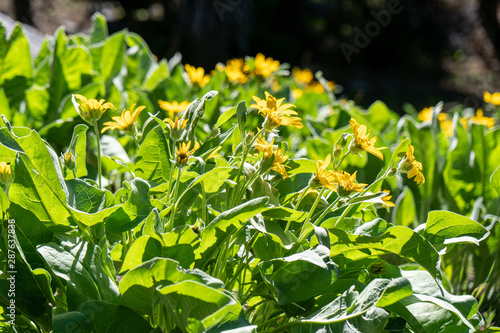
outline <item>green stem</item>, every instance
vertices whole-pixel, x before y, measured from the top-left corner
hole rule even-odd
[[[301,192],[296,205],[295,206],[295,207],[297,210],[299,206],[302,201],[306,195],[308,190],[312,187],[308,184],[306,188]]]
[[[168,188],[167,193],[167,203],[170,198],[172,188],[173,178],[173,174],[175,163],[175,148],[176,142],[177,141],[173,140],[172,148],[172,152],[170,153],[172,162],[170,166],[170,172]]]
[[[341,197],[337,197],[329,206],[324,209],[320,216],[316,219],[315,224],[316,226],[320,226],[319,225],[324,218],[331,209],[339,202],[340,198]]]
[[[97,155],[98,171],[98,185],[101,190],[102,188],[102,179],[101,181],[102,175],[101,152],[100,139],[100,135],[97,122],[95,119],[93,122],[94,130],[96,134],[97,151],[98,157]]]
[[[181,167],[180,169],[179,167],[176,183],[174,187],[173,194],[172,207],[170,213],[170,218],[169,223],[166,229],[167,233],[173,230],[174,217],[177,205],[177,197],[180,180],[182,171]]]
[[[257,139],[264,131],[264,129],[261,129],[252,139],[249,145],[246,146],[243,152],[242,159],[235,179],[236,183],[236,187],[233,193],[238,194],[240,189],[240,177],[243,170],[244,164],[247,156],[250,150],[254,143]],[[230,208],[234,207],[237,203],[235,199],[236,196],[234,196],[232,201],[231,202],[231,206]],[[245,138],[242,139],[245,140]]]
[[[310,219],[312,215],[320,201],[323,194],[326,189],[324,186],[319,193],[310,210],[306,218],[303,223],[301,230],[299,234],[299,241],[300,243],[300,239],[304,236],[302,236],[305,230],[306,226]]]

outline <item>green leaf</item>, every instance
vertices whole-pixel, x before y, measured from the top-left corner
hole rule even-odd
[[[285,164],[291,169],[287,169],[287,173],[291,176],[292,175],[303,173],[309,173],[313,174],[316,173],[316,162],[308,159],[295,159],[290,161],[289,161]]]
[[[431,211],[428,215],[423,236],[438,249],[442,248],[444,245],[457,243],[470,242],[479,246],[479,242],[485,239],[490,233],[488,230],[479,223],[464,216],[448,211]]]
[[[353,260],[359,260],[367,257],[378,256],[388,253],[393,253],[405,259],[419,264],[432,274],[433,277],[439,280],[441,276],[439,269],[439,255],[433,246],[421,236],[409,228],[401,226],[394,226],[387,229],[383,234],[375,236],[361,235],[357,235],[359,228],[355,230],[353,234],[340,230],[334,228],[330,229],[331,251],[331,257],[342,254],[346,257]],[[312,239],[311,246],[317,243],[317,240]]]
[[[290,322],[287,326],[291,326],[291,332],[378,332],[382,333],[389,318],[389,313],[382,309],[377,307],[377,303],[380,302],[386,291],[392,289],[391,285],[392,281],[387,279],[374,279],[360,292],[355,291],[355,287],[353,286],[329,304],[317,312],[303,319],[294,322]]]
[[[150,188],[147,182],[140,178],[134,178],[131,183],[131,192],[127,201],[120,207],[105,219],[106,230],[113,233],[120,233],[132,229],[145,219],[146,219],[152,209],[148,193]]]
[[[334,264],[328,259],[328,250],[319,246],[315,251],[309,250],[286,257],[260,263],[259,266],[266,282],[277,295],[277,301],[280,305],[293,303],[307,300],[318,295],[336,279],[339,274]],[[324,253],[317,253],[319,247]],[[326,258],[323,256],[326,252]]]
[[[103,14],[96,12],[91,18],[93,25],[90,32],[90,43],[93,44],[98,43],[103,41],[108,37],[108,33],[107,22],[105,17]]]
[[[106,81],[110,81],[119,74],[122,68],[124,62],[125,46],[125,32],[120,32],[114,34],[108,38],[106,38],[100,54],[100,62],[97,69],[101,74]]]
[[[243,136],[245,135],[245,131],[246,117],[247,110],[246,106],[245,101],[240,101],[242,102],[239,102],[236,108],[236,112],[238,121],[238,125],[240,130],[240,135]]]
[[[74,332],[79,332],[77,331],[86,332],[91,332],[91,324],[86,316],[80,312],[76,311],[71,311],[69,312],[65,312],[54,316],[53,321],[53,329],[54,333],[64,333],[69,331]]]
[[[154,71],[150,70],[150,74],[146,78],[141,88],[147,91],[152,91],[156,89],[159,85],[167,79],[170,75],[166,60],[162,59],[155,67]]]
[[[127,332],[131,333],[138,332],[150,332],[152,328],[145,319],[129,308],[121,305],[112,304],[101,301],[90,301],[83,304],[78,311],[65,313],[54,316],[54,324],[55,328],[54,332],[73,332],[75,329],[85,327],[84,332],[106,333],[107,332]]]
[[[413,294],[388,307],[389,310],[404,318],[411,327],[418,332],[448,332],[449,328],[453,327],[453,332],[468,332],[475,331],[481,321],[476,300],[471,296],[456,296],[449,293],[437,284],[436,282],[428,272],[420,270],[416,270],[406,271],[402,270],[401,275],[411,283]]]
[[[0,60],[0,86],[2,86],[7,96],[11,98],[15,97],[17,95],[22,95],[25,90],[30,86],[33,76],[33,72],[28,40],[25,36],[21,26],[18,22],[14,28],[7,43],[5,51]]]
[[[396,200],[395,205],[392,216],[392,220],[393,224],[402,225],[408,227],[412,227],[416,220],[416,207],[415,202],[412,191],[406,185],[403,190]]]
[[[88,213],[96,213],[100,210],[112,206],[114,203],[114,197],[112,193],[108,191],[104,191],[97,188],[80,179],[66,180],[66,182],[68,193],[67,202],[69,206],[77,210]]]
[[[500,165],[491,176],[490,178],[490,182],[491,184],[495,189],[500,196]]]
[[[67,242],[63,242],[62,246],[51,242],[38,248],[38,251],[52,272],[67,284],[67,302],[69,311],[76,310],[83,304],[88,301],[99,300],[115,303],[119,302],[119,293],[114,281],[106,274],[103,268],[105,264],[102,259],[101,250],[98,246],[89,244],[85,242],[74,244]]]
[[[204,272],[197,269],[189,270],[182,269],[175,260],[156,258],[145,262],[125,274],[120,282],[119,290],[122,295],[121,304],[129,307],[142,314],[153,316],[154,301],[158,286],[165,286],[187,280],[195,281],[220,291],[222,291],[223,283],[219,280],[210,276]]]
[[[136,176],[149,181],[152,187],[154,187],[170,181],[170,170],[171,164],[169,160],[168,145],[163,130],[158,126],[151,130],[148,134],[141,145],[136,158],[136,166],[135,170]]]
[[[269,199],[266,197],[261,197],[246,202],[232,209],[225,211],[212,220],[201,233],[201,241],[200,245],[195,251],[195,258],[197,261],[197,266],[201,267],[215,254],[217,249],[228,237],[241,228],[248,222],[250,218],[267,210],[266,205]]]
[[[86,143],[87,139],[86,134],[88,128],[85,124],[80,124],[75,127],[73,131],[73,135],[69,149],[73,154],[75,159],[76,169],[75,173],[77,178],[79,178],[87,176],[86,161],[86,150],[87,148]]]
[[[196,281],[185,280],[181,282],[163,287],[158,289],[159,296],[168,312],[172,314],[172,317],[180,329],[187,332],[205,332],[209,329],[224,321],[228,316],[233,317],[238,317],[238,312],[241,311],[241,306],[228,294]]]

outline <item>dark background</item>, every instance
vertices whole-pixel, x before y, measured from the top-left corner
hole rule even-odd
[[[450,104],[457,103],[479,108],[483,91],[487,90],[491,92],[500,90],[499,69],[500,31],[497,0],[443,0],[439,1],[393,0],[311,0],[307,1],[293,0],[286,1],[268,0],[132,0],[110,1],[28,0],[0,0],[0,11],[33,25],[45,33],[52,34],[57,26],[64,24],[69,32],[88,31],[90,24],[89,19],[93,12],[100,11],[108,18],[110,33],[126,28],[141,35],[159,58],[171,58],[178,50],[183,56],[183,62],[211,69],[218,63],[234,57],[254,56],[259,52],[291,65],[322,70],[326,78],[343,86],[345,96],[365,106],[380,98],[396,111],[401,112],[404,103],[410,103],[418,109],[435,104],[442,100]],[[384,27],[375,18],[386,13]],[[389,8],[397,8],[390,15]]]

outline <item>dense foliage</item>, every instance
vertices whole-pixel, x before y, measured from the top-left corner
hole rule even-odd
[[[18,26],[7,40],[3,27],[0,32],[0,104],[4,125],[0,130],[0,208],[3,215],[0,287],[4,331],[49,332],[222,332],[235,329],[239,332],[327,332],[469,332],[490,326],[498,306],[499,271],[497,267],[500,206],[500,131],[494,118],[484,116],[483,110],[470,110],[460,106],[445,113],[440,105],[400,117],[378,101],[366,110],[338,96],[342,88],[307,70],[294,69],[262,55],[229,61],[206,74],[203,69],[181,64],[180,56],[158,62],[139,35],[124,31],[108,36],[105,19],[97,13],[91,35],[65,35],[63,28],[47,40],[33,61],[22,29]],[[498,95],[485,94],[485,113],[496,113]],[[12,319],[9,306],[14,298],[16,316]]]

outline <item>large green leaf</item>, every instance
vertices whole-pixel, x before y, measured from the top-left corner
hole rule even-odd
[[[394,286],[401,286],[399,281],[394,282],[388,279],[375,279],[368,284],[361,292],[356,291],[354,285],[337,298],[317,312],[303,319],[283,325],[286,326],[291,326],[291,332],[383,332],[389,316],[388,312],[378,307],[378,303],[384,303],[384,295],[389,290],[398,290]],[[388,295],[385,299],[390,298],[394,301],[407,297],[408,293],[393,295],[390,291],[391,296]]]
[[[355,260],[359,260],[367,257],[378,256],[389,253],[395,254],[405,259],[419,264],[432,274],[433,278],[440,279],[441,277],[439,266],[439,255],[435,248],[424,238],[409,228],[402,226],[394,226],[390,227],[380,234],[372,234],[364,232],[360,234],[362,229],[367,229],[365,224],[351,233],[341,230],[333,228],[329,229],[331,245],[331,258],[341,254],[350,259]],[[378,229],[376,225],[386,222],[380,219],[372,230]],[[312,246],[318,242],[313,239]]]
[[[414,331],[419,332],[431,333],[451,332],[470,332],[475,331],[481,321],[476,300],[471,296],[456,296],[449,293],[439,286],[428,272],[420,270],[416,270],[406,271],[402,270],[401,273],[403,277],[410,281],[413,292],[412,296],[407,297],[388,307],[388,309],[405,319]]]
[[[446,211],[433,211],[429,212],[423,235],[427,240],[437,248],[440,249],[448,244],[470,242],[479,246],[479,242],[484,239],[489,235],[489,231],[479,223],[468,218],[452,212]]]
[[[66,283],[67,287],[67,302],[69,311],[76,310],[83,304],[88,301],[105,301],[111,303],[118,303],[120,298],[118,288],[115,283],[106,273],[104,269],[105,264],[102,259],[101,250],[98,246],[89,244],[82,241],[76,244],[65,242],[60,245],[51,242],[38,248],[38,251],[43,258],[50,269],[55,275]]]
[[[118,233],[133,229],[136,226],[145,219],[146,219],[152,209],[152,208],[149,198],[149,186],[147,182],[140,178],[134,178],[131,183],[131,191],[128,200],[120,207],[105,219],[106,227],[107,231],[114,233]]]
[[[129,308],[124,306],[101,301],[90,301],[83,304],[78,311],[64,313],[54,316],[53,321],[54,329],[54,333],[65,333],[80,328],[85,332],[101,333],[114,332],[126,332],[130,333],[141,332],[151,332],[152,328],[145,319]]]
[[[195,251],[195,258],[197,262],[197,266],[201,267],[216,254],[217,248],[231,236],[235,232],[241,228],[253,217],[257,214],[267,210],[266,203],[269,201],[267,197],[253,199],[220,214],[213,220],[208,225],[200,234],[201,240],[200,246]]]
[[[315,250],[309,250],[286,257],[260,263],[261,270],[264,278],[271,288],[277,295],[277,300],[278,304],[289,304],[307,300],[318,295],[335,280],[339,273],[336,269],[336,265],[328,259],[329,250],[320,244]]]
[[[7,96],[13,98],[17,95],[22,95],[27,88],[31,85],[31,81],[33,77],[33,72],[28,40],[25,36],[20,24],[16,24],[7,43],[5,50],[2,50],[0,61],[0,86],[2,86]],[[3,27],[1,29],[5,31]]]
[[[142,143],[136,157],[136,166],[135,170],[136,176],[149,181],[153,187],[170,181],[170,168],[171,164],[169,160],[168,145],[163,131],[159,125],[152,130],[148,134]]]
[[[178,283],[166,286],[158,289],[158,293],[167,311],[171,314],[179,329],[185,332],[199,333],[204,332],[222,322],[237,318],[242,307],[228,294],[218,290],[197,281],[185,280]]]

